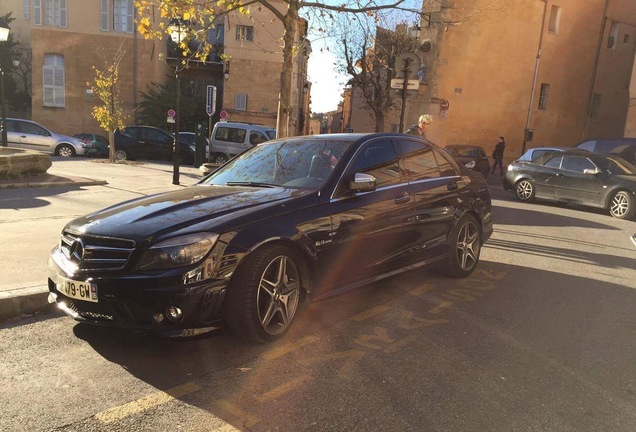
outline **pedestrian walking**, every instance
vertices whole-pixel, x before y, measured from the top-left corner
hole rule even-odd
[[[432,124],[433,120],[432,116],[428,114],[422,114],[419,118],[418,123],[412,126],[406,131],[403,133],[407,134],[421,137],[426,139],[425,133],[426,129]]]
[[[491,175],[493,175],[498,164],[500,172],[500,175],[503,176],[503,165],[502,161],[505,148],[505,140],[503,136],[499,136],[499,141],[496,145],[493,151],[492,156],[494,160],[494,163],[492,168]]]

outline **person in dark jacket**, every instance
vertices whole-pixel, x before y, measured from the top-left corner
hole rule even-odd
[[[503,165],[502,161],[505,148],[505,141],[503,136],[499,136],[499,141],[496,145],[493,151],[492,156],[494,160],[494,163],[492,167],[491,174],[494,174],[496,167],[499,166],[500,174],[503,177]]]
[[[426,114],[422,114],[419,118],[418,123],[412,126],[406,131],[403,133],[410,135],[418,136],[426,139],[425,133],[426,129],[432,124],[433,120],[431,115]]]

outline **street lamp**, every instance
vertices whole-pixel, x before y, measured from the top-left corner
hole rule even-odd
[[[171,20],[169,26],[171,38],[177,45],[176,53],[177,57],[175,65],[176,97],[175,136],[173,146],[173,184],[179,185],[179,159],[180,155],[179,140],[179,129],[180,107],[180,81],[179,77],[181,58],[181,47],[180,49],[181,40],[186,38],[187,30],[182,19],[178,18]]]
[[[6,105],[4,89],[4,71],[0,60],[0,93],[2,112],[2,146],[7,148],[8,144],[7,134],[6,117]],[[0,19],[0,42],[6,42],[9,37],[9,33],[10,29],[8,25],[4,20]]]

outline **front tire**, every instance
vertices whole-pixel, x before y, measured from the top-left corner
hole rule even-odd
[[[534,184],[529,179],[523,179],[518,181],[515,185],[515,194],[518,200],[525,202],[530,202],[534,200],[535,194],[535,189]]]
[[[234,277],[227,294],[226,305],[226,320],[231,331],[242,338],[253,342],[266,343],[280,339],[289,330],[298,309],[306,278],[306,263],[294,250],[284,246],[277,245],[263,247],[253,252],[240,267]]]
[[[115,151],[114,158],[117,161],[124,161],[130,159],[130,156],[125,149],[119,149]]]
[[[213,163],[222,165],[226,163],[228,160],[228,159],[224,154],[220,153],[215,153],[213,156]]]
[[[480,227],[476,219],[470,215],[465,215],[459,221],[449,236],[450,252],[441,270],[446,275],[458,278],[463,278],[469,276],[476,267],[479,261],[480,253],[482,244]]]
[[[633,196],[627,191],[617,191],[613,196],[609,204],[609,211],[610,215],[616,218],[621,219],[632,219],[636,214],[636,203]]]
[[[74,147],[68,144],[63,144],[57,147],[55,152],[56,156],[65,157],[67,158],[74,157],[76,154]]]

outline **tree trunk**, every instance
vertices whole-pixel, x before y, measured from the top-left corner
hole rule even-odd
[[[280,91],[279,110],[277,122],[277,131],[278,137],[286,137],[290,136],[290,125],[293,108],[291,99],[292,93],[291,89],[293,68],[293,54],[294,40],[298,23],[298,10],[299,6],[297,0],[291,0],[289,3],[289,8],[283,19],[284,32],[283,61],[280,80]]]
[[[375,132],[385,132],[384,127],[385,120],[385,116],[383,111],[378,111],[380,112],[376,112],[375,119]]]

